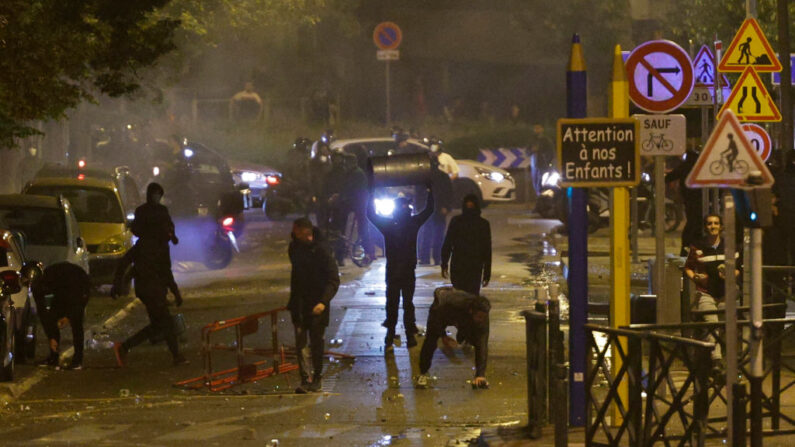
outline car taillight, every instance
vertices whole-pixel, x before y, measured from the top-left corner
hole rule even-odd
[[[222,221],[222,225],[225,229],[230,228],[231,228],[234,223],[234,218],[232,217],[225,217]]]
[[[269,185],[276,185],[280,183],[280,179],[279,176],[273,175],[268,175],[266,178],[266,183]]]
[[[85,175],[81,173],[82,174],[78,174],[77,179],[79,180],[83,180],[85,179]]]

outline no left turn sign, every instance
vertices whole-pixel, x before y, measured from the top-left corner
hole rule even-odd
[[[629,95],[633,102],[642,109],[654,113],[664,113],[675,109],[685,103],[691,94],[694,84],[694,80],[692,63],[687,53],[683,49],[673,42],[664,40],[648,41],[636,47],[630,54],[626,62],[626,67],[629,84]]]

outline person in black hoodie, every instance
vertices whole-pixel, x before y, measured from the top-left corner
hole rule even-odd
[[[406,346],[410,348],[417,345],[415,336],[418,332],[416,325],[415,309],[413,303],[413,297],[415,289],[415,270],[417,263],[417,237],[419,229],[428,219],[434,210],[434,200],[431,183],[429,182],[425,209],[417,215],[412,215],[409,200],[405,198],[397,198],[393,218],[376,215],[372,196],[368,202],[367,217],[382,234],[385,241],[386,273],[386,320],[382,325],[388,329],[385,339],[385,353],[392,351],[401,293],[403,297],[403,321],[407,338]]]
[[[689,188],[686,184],[686,179],[694,167],[699,154],[690,148],[685,154],[683,163],[681,163],[665,176],[665,183],[678,182],[679,192],[684,203],[686,222],[681,234],[681,245],[680,256],[687,256],[688,252],[690,246],[698,241],[702,238],[702,190],[698,188]]]
[[[301,386],[296,389],[296,393],[302,394],[311,391],[319,391],[321,387],[324,345],[324,332],[329,323],[330,302],[336,293],[340,284],[338,268],[329,248],[323,240],[318,228],[313,226],[308,218],[300,218],[294,221],[288,252],[292,267],[291,274],[290,296],[287,306],[290,312],[294,328]],[[307,342],[307,335],[309,335],[313,372],[313,376],[310,384],[308,371],[303,352]]]
[[[450,262],[450,277],[453,287],[475,295],[479,295],[481,284],[484,288],[490,282],[492,257],[491,250],[491,235],[489,222],[480,216],[480,206],[478,198],[473,193],[464,197],[462,207],[462,214],[452,218],[447,230],[442,249],[441,274],[446,279],[448,272],[448,262]]]
[[[456,338],[469,342],[475,349],[475,377],[472,383],[473,387],[488,388],[488,383],[485,377],[488,355],[489,321],[490,301],[485,297],[471,294],[449,287],[439,287],[434,292],[434,300],[429,312],[426,336],[420,354],[420,374],[417,378],[416,383],[417,387],[423,388],[428,386],[429,379],[428,372],[431,366],[432,358],[439,339],[445,336],[446,326],[456,326],[458,333]]]

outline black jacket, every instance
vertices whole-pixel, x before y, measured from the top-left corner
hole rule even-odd
[[[427,328],[428,332],[440,332],[444,336],[444,329],[449,326],[455,326],[464,339],[475,348],[476,376],[485,377],[488,355],[489,323],[488,319],[481,325],[475,324],[470,311],[475,295],[449,287],[439,287],[434,292],[434,300],[429,312],[429,316]]]
[[[448,227],[442,247],[442,258],[441,265],[443,269],[448,269],[448,262],[451,262],[450,269],[451,278],[458,275],[471,275],[479,277],[482,275],[483,280],[490,280],[492,259],[490,223],[481,217],[479,206],[469,212],[462,206],[462,214],[453,217]]]
[[[57,318],[68,315],[70,309],[79,308],[85,308],[89,298],[91,283],[88,275],[80,266],[67,262],[60,262],[48,266],[44,271],[42,276],[33,282],[32,291],[36,305],[40,312],[49,311]],[[51,299],[47,299],[47,295],[53,295]]]
[[[327,326],[329,322],[330,302],[338,290],[340,283],[337,265],[327,245],[323,240],[318,228],[313,228],[314,238],[312,243],[303,243],[292,239],[288,249],[289,257],[292,265],[290,295],[287,307],[290,311],[293,323],[297,325],[310,325],[314,318],[320,319],[318,323]],[[319,303],[325,304],[325,311],[319,316],[312,315],[312,310]]]
[[[396,278],[414,274],[417,262],[417,237],[420,227],[424,224],[434,211],[434,200],[433,196],[429,190],[426,200],[426,205],[422,212],[401,220],[380,216],[376,214],[373,200],[368,200],[367,217],[382,234],[385,240],[386,278]]]

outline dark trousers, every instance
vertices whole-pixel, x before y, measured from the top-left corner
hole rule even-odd
[[[311,323],[294,325],[295,339],[299,369],[299,374],[303,382],[308,382],[309,373],[305,351],[308,339],[311,353],[311,359],[313,371],[313,377],[319,378],[322,374],[324,347],[324,335],[326,326],[319,323]]]
[[[441,249],[444,239],[444,235],[446,223],[445,215],[434,213],[422,227],[420,231],[420,240],[418,257],[421,263],[429,264],[432,258],[435,265],[441,264]]]
[[[343,264],[347,253],[346,246],[346,231],[349,212],[348,207],[335,207],[330,207],[328,230],[328,237],[333,247],[335,258],[340,265]]]
[[[145,306],[151,323],[123,342],[123,346],[125,350],[129,350],[152,338],[162,335],[165,340],[169,350],[174,357],[179,356],[179,348],[174,326],[174,321],[168,309],[168,305],[165,296],[159,297],[139,297]]]
[[[366,217],[366,205],[363,207],[359,207],[354,210],[354,218],[356,223],[358,238],[362,245],[365,254],[371,259],[375,259],[375,250],[373,242],[370,235],[370,226],[372,225]]]
[[[432,358],[437,346],[438,340],[445,335],[445,327],[439,315],[436,307],[432,305],[429,311],[426,330],[426,335],[421,349],[419,365],[421,374],[426,374],[431,366]]]
[[[84,350],[84,330],[83,326],[85,306],[73,306],[60,312],[53,310],[49,311],[45,309],[39,311],[40,318],[43,328],[48,340],[55,340],[60,346],[60,330],[58,327],[58,320],[64,317],[68,318],[72,331],[74,354],[72,361],[75,364],[81,364],[83,360]],[[58,352],[50,350],[50,356],[57,356]]]
[[[685,200],[685,211],[686,223],[682,231],[681,239],[682,247],[680,255],[686,256],[686,252],[685,249],[690,247],[694,243],[702,238],[702,206],[701,201],[690,200],[689,201]]]
[[[394,334],[395,329],[397,322],[401,292],[403,297],[403,322],[407,332],[409,332],[413,335],[416,325],[415,310],[413,299],[415,288],[415,277],[412,271],[409,275],[391,278],[387,278],[386,283],[386,328]]]
[[[467,275],[451,275],[451,282],[453,287],[457,289],[462,290],[474,295],[479,295],[480,288],[482,283],[481,275],[473,272],[473,274]]]

